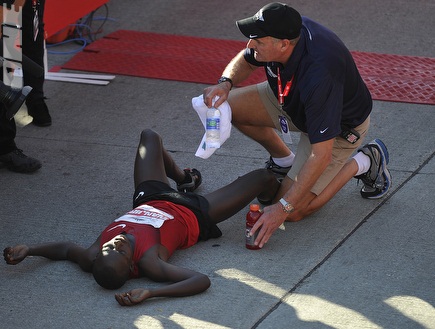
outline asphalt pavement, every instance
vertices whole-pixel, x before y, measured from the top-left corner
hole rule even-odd
[[[435,201],[434,197],[435,173],[435,106],[375,101],[368,141],[374,138],[381,138],[389,149],[393,186],[387,196],[378,200],[362,200],[356,180],[352,180],[319,212],[300,222],[286,224],[285,229],[276,232],[263,250],[251,251],[244,247],[244,219],[247,208],[220,225],[224,237],[200,243],[173,256],[172,262],[209,275],[212,285],[205,293],[185,298],[158,298],[134,307],[120,307],[115,300],[114,292],[99,288],[90,274],[81,272],[75,264],[32,257],[15,266],[0,264],[0,327],[7,329],[24,328],[261,328],[389,328],[400,329],[435,328]],[[233,129],[230,139],[210,159],[202,160],[194,155],[203,133],[202,126],[191,106],[191,98],[200,95],[206,86],[201,84],[140,78],[118,75],[107,87],[47,80],[45,87],[47,101],[53,120],[52,127],[41,128],[31,125],[24,109],[16,116],[19,125],[16,142],[24,152],[41,160],[44,167],[32,175],[14,173],[0,166],[0,241],[4,246],[66,240],[89,246],[107,224],[130,209],[133,190],[133,161],[140,133],[145,128],[152,128],[162,135],[166,147],[182,167],[195,167],[203,173],[203,183],[198,192],[207,193],[264,164],[268,157],[265,150]],[[435,57],[435,3],[431,0],[346,0],[308,1],[296,0],[289,3],[303,14],[317,20],[335,31],[351,50],[414,56]],[[112,0],[108,3],[109,17],[99,37],[119,29],[126,29],[212,38],[244,40],[234,21],[254,14],[266,1],[224,1],[196,0],[170,1]],[[74,55],[70,52],[77,45],[66,45],[57,49],[65,54],[48,54],[48,68],[61,65]],[[156,287],[163,284],[141,279],[129,281],[120,291],[141,287]],[[294,134],[292,148],[297,149],[298,137]]]

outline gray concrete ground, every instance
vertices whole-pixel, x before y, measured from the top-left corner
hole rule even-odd
[[[193,297],[150,300],[136,307],[126,308],[116,304],[113,292],[101,289],[89,274],[81,272],[74,264],[31,258],[16,266],[0,265],[0,328],[392,328],[435,328],[434,186],[435,164],[434,106],[384,102],[375,102],[369,139],[376,137],[383,139],[390,150],[393,189],[383,200],[374,201],[361,199],[356,180],[351,181],[323,210],[303,221],[286,225],[285,230],[278,231],[262,251],[250,251],[244,248],[244,210],[220,226],[224,234],[222,238],[201,243],[174,256],[172,262],[199,271],[211,277],[212,287],[204,293]],[[48,81],[46,85],[47,100],[53,119],[53,125],[47,129],[21,123],[16,142],[28,154],[41,159],[44,168],[32,175],[15,174],[0,167],[0,236],[3,246],[63,240],[71,240],[86,246],[92,242],[104,226],[129,209],[133,190],[133,160],[140,131],[145,128],[153,128],[163,135],[165,144],[181,166],[197,167],[205,178],[199,193],[205,193],[234,180],[237,176],[263,165],[268,156],[262,148],[235,131],[221,150],[207,160],[196,158],[194,153],[202,135],[202,127],[190,105],[191,98],[200,94],[205,86],[199,84],[119,76],[107,86],[103,87]],[[318,20],[335,31],[352,50],[407,55],[434,57],[435,3],[431,0],[348,0],[308,1],[296,0],[290,3],[303,14]],[[201,0],[170,1],[110,0],[109,8],[110,21],[104,26],[104,34],[120,29],[128,29],[204,37],[244,40],[233,22],[252,14],[266,1],[209,1]],[[154,287],[160,285],[143,279],[130,281],[122,290],[142,286]],[[49,67],[66,62],[72,55],[48,55]],[[26,122],[25,112],[18,115],[20,122]]]

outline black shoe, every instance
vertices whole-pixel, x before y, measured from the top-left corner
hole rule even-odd
[[[264,200],[259,197],[257,197],[257,201],[263,206],[268,206],[272,204],[273,200],[273,199],[268,200]]]
[[[48,108],[44,100],[40,100],[30,103],[30,102],[27,104],[28,114],[33,117],[33,119],[32,123],[37,126],[44,127],[49,126],[52,124],[52,120],[48,110]]]
[[[285,178],[288,172],[291,168],[293,166],[283,167],[282,167],[276,164],[273,160],[271,156],[270,156],[269,160],[264,163],[266,163],[265,168],[272,171],[280,182]]]
[[[180,183],[177,183],[177,190],[181,192],[192,192],[198,188],[202,182],[202,177],[200,172],[196,169],[192,169],[186,168],[188,169],[184,169],[184,171],[186,175],[184,181]]]
[[[0,162],[2,162],[6,165],[8,169],[15,172],[24,173],[30,173],[40,169],[42,165],[40,161],[31,157],[26,156],[21,149],[17,149],[11,152],[0,156]]]

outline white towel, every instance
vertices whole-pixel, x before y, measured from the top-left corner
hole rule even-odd
[[[231,123],[232,116],[231,111],[231,107],[227,101],[226,101],[217,108],[221,111],[220,124],[220,144],[222,145],[229,138],[231,131],[232,124]],[[192,105],[194,109],[197,113],[205,129],[206,129],[206,113],[208,109],[204,102],[202,94],[200,96],[192,98]],[[206,137],[206,133],[204,133],[203,137],[199,146],[195,154],[196,156],[204,159],[208,158],[215,152],[216,148],[207,148],[205,143]],[[212,104],[219,98],[216,96]]]

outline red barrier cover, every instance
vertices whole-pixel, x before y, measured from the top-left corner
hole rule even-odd
[[[51,36],[66,27],[70,24],[74,24],[78,20],[108,2],[108,0],[46,0],[44,19],[46,35],[46,38]]]

